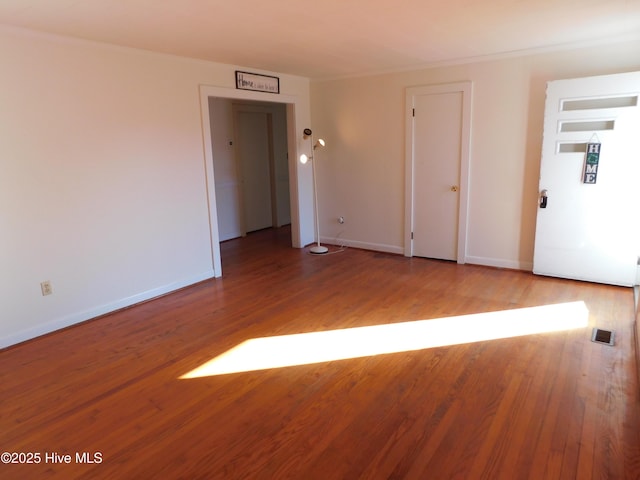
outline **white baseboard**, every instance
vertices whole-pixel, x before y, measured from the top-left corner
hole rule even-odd
[[[529,271],[533,270],[533,262],[526,262],[502,259],[484,257],[470,256],[465,257],[465,263],[502,268],[520,270]]]
[[[0,340],[0,349],[38,337],[97,317],[148,300],[214,277],[213,269],[201,274],[162,286],[124,298],[108,304],[101,305],[86,311],[74,313],[9,335],[4,336]]]
[[[321,237],[321,242],[330,245],[346,246],[350,247],[396,254],[404,255],[405,251],[403,246],[399,246],[366,242],[334,237]],[[533,263],[485,257],[467,256],[464,263],[510,269],[529,271],[533,271]]]
[[[404,254],[404,248],[399,246],[358,241],[341,238],[337,238],[321,237],[321,242],[330,245],[344,246],[388,253],[400,254]]]

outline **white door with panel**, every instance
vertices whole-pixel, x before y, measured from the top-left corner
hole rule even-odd
[[[534,273],[539,274],[609,284],[631,286],[636,282],[637,263],[640,252],[640,224],[638,220],[640,167],[640,72],[555,81],[548,82],[544,126],[534,258]],[[596,154],[587,160],[587,148]]]
[[[410,175],[407,180],[408,200],[411,210],[408,214],[410,254],[423,257],[464,262],[466,231],[466,213],[470,103],[471,87],[469,83],[410,88],[407,93],[407,107],[410,116],[411,138],[407,139],[408,158],[407,169]]]

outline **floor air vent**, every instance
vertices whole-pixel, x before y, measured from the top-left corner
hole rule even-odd
[[[614,345],[614,337],[615,335],[613,331],[605,330],[594,327],[591,340],[596,343],[600,343],[612,346]]]

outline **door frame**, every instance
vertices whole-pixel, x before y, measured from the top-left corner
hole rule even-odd
[[[209,111],[209,98],[213,97],[242,100],[253,100],[274,103],[286,104],[287,138],[289,165],[289,175],[292,247],[297,248],[302,248],[302,236],[308,237],[309,233],[301,229],[300,214],[302,197],[298,194],[301,189],[297,161],[296,117],[295,112],[303,109],[302,100],[296,96],[280,94],[275,98],[272,93],[267,93],[218,87],[207,85],[200,85],[200,102],[205,168],[205,183],[207,194],[212,265],[215,278],[222,277],[222,268],[214,175],[211,126]]]
[[[462,93],[462,127],[461,136],[459,193],[457,263],[466,264],[469,191],[470,153],[473,84],[471,81],[412,87],[407,88],[405,94],[405,198],[404,256],[413,257],[413,241],[412,237],[414,222],[414,166],[415,126],[414,115],[415,97],[423,95]]]

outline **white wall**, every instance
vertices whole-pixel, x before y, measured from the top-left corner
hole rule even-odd
[[[0,279],[0,348],[101,314],[213,276],[201,114],[200,85],[211,85],[234,92],[234,66],[198,61],[109,46],[3,27],[0,31]],[[309,124],[308,79],[279,74],[282,93],[296,99],[296,142],[302,145],[302,129]],[[309,216],[310,176],[304,172],[299,176],[302,214]],[[54,293],[43,298],[39,283],[50,279]],[[274,94],[258,94],[270,99]],[[313,237],[312,229],[304,237]]]
[[[640,43],[630,42],[567,51],[390,74],[315,82],[311,86],[313,131],[328,141],[318,165],[320,227],[324,241],[401,253],[403,249],[404,182],[405,88],[410,87],[464,81],[473,81],[469,222],[466,262],[528,270],[532,268],[538,182],[546,82],[550,80],[640,70]],[[345,216],[345,225],[338,225],[336,218]]]

